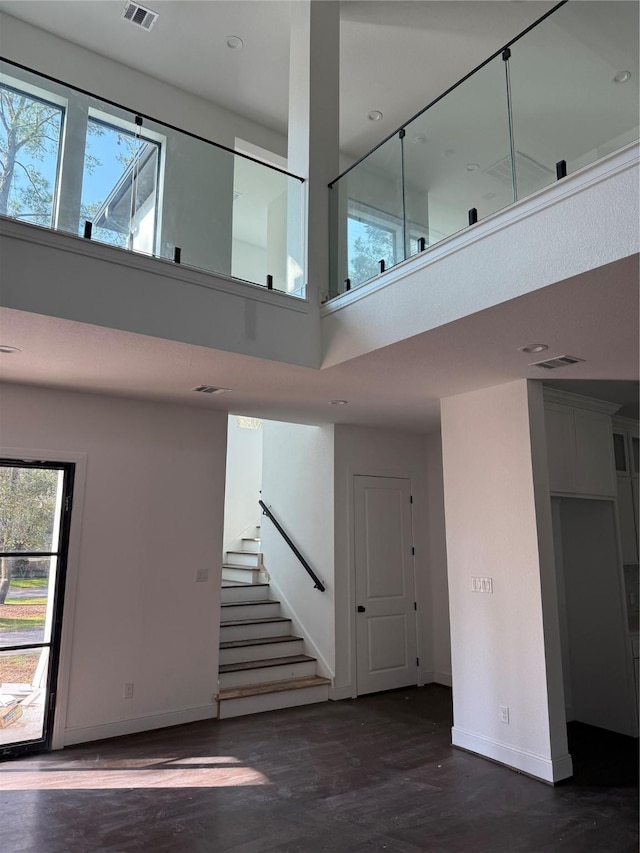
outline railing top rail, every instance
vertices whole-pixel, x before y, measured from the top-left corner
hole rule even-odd
[[[79,93],[96,99],[103,103],[116,107],[142,119],[147,120],[217,148],[228,152],[236,156],[258,164],[272,171],[280,173],[304,183],[305,179],[286,170],[208,139],[192,132],[132,109],[120,103],[91,92],[25,65],[0,55],[0,61],[21,69],[42,78]]]
[[[287,543],[314,582],[314,587],[323,593],[326,590],[324,585],[311,568],[307,562],[273,514],[261,498],[259,504],[264,514],[268,516]]]
[[[563,6],[567,4],[570,0],[562,0],[526,28],[451,86],[383,139],[371,149],[347,168],[328,184],[330,188],[387,142],[397,135],[416,119],[422,115],[468,79],[475,74],[536,27]]]

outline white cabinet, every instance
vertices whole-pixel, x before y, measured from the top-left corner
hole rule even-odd
[[[611,416],[619,406],[545,388],[545,415],[550,489],[552,493],[614,497],[617,490],[613,445]]]

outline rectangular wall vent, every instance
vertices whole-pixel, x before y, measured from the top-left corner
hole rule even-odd
[[[555,172],[520,151],[515,151],[515,160],[516,174],[518,189],[518,195],[522,197],[528,195],[555,180]],[[511,158],[507,156],[483,171],[504,186],[512,187],[512,177]]]
[[[231,389],[219,387],[207,385],[198,385],[192,389],[192,391],[209,394],[222,394],[229,391]]]
[[[586,361],[580,358],[568,355],[561,356],[543,361],[531,363],[529,366],[533,366],[548,370],[568,366]]]
[[[123,18],[133,24],[140,27],[148,32],[152,28],[159,16],[157,13],[138,4],[130,2],[126,2],[122,15]]]

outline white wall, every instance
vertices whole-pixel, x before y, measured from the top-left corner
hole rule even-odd
[[[636,708],[617,536],[614,501],[554,498],[556,533],[560,546],[560,575],[564,606],[561,610],[566,677],[570,685],[571,705],[571,719],[631,736],[637,736]]]
[[[224,526],[223,552],[239,549],[241,545],[240,538],[242,533],[251,526],[259,523],[261,512],[258,502],[262,483],[262,464],[263,434],[261,429],[239,428],[235,414],[228,417]]]
[[[2,452],[56,460],[65,454],[78,454],[81,475],[72,514],[72,537],[63,626],[63,647],[56,727],[58,746],[215,716],[213,697],[217,689],[218,643],[226,430],[226,415],[183,407],[4,384],[1,399]],[[195,584],[196,569],[209,568],[209,582]],[[124,682],[134,682],[134,698],[124,701],[122,697]]]
[[[335,654],[334,511],[334,430],[333,426],[319,427],[265,421],[263,428],[263,499],[326,588],[324,592],[315,589],[313,581],[268,518],[262,517],[261,533],[265,567],[270,576],[275,597],[281,600],[284,611],[292,617],[294,633],[303,631],[306,642],[306,653],[318,657],[318,673],[333,678]]]
[[[447,554],[450,604],[452,673],[454,714],[453,743],[551,782],[572,774],[571,761],[567,751],[561,671],[557,602],[547,587],[547,576],[554,576],[550,505],[547,489],[546,514],[536,505],[549,477],[539,458],[544,456],[544,420],[541,388],[520,381],[441,400]],[[493,594],[471,592],[471,577],[492,577]],[[509,724],[500,721],[499,706],[509,706]],[[555,606],[555,631],[547,630],[546,621],[552,627]]]
[[[441,435],[439,431],[425,435],[426,464],[427,476],[426,482],[428,510],[426,522],[428,534],[429,560],[429,571],[431,582],[433,649],[433,662],[434,680],[439,683],[451,685],[451,654],[446,539]]]
[[[416,553],[414,564],[415,568],[418,629],[418,643],[421,679],[426,682],[433,681],[432,612],[429,568],[427,472],[424,436],[396,431],[343,425],[335,425],[335,555],[336,641],[336,674],[334,690],[334,698],[345,698],[356,695],[355,642],[355,583],[353,559],[353,478],[357,475],[386,476],[411,479],[413,499],[413,528]]]

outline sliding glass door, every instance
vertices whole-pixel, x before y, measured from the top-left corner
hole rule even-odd
[[[73,464],[37,463],[0,459],[0,758],[49,746],[55,709],[55,687],[57,677],[66,563],[73,483]]]

